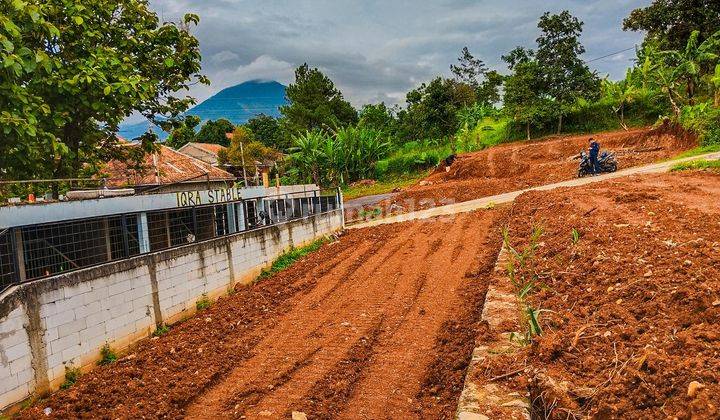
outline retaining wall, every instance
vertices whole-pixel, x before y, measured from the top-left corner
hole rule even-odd
[[[214,299],[238,283],[246,284],[254,279],[260,271],[291,246],[303,246],[319,237],[343,229],[342,209],[331,212],[160,252],[154,253],[19,285],[6,291],[0,299],[0,407],[5,408],[34,394],[41,395],[58,388],[63,381],[66,367],[92,368],[100,357],[99,351],[107,342],[113,349],[121,350],[138,340],[148,336],[161,324],[174,322],[193,313],[198,299],[204,294]]]

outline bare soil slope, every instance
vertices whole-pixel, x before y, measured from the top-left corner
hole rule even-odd
[[[720,173],[698,172],[633,177],[580,188],[527,193],[516,199],[509,224],[513,245],[520,250],[526,245],[534,226],[541,226],[544,232],[524,274],[537,276],[539,285],[527,300],[534,309],[542,309],[539,321],[545,333],[517,357],[500,361],[487,374],[487,379],[526,368],[520,375],[509,375],[514,387],[529,387],[538,415],[547,418],[622,418],[655,419],[659,418],[702,419],[720,418],[720,263]],[[572,244],[572,228],[580,232],[580,240]]]
[[[391,212],[404,212],[471,200],[483,197],[571,179],[577,176],[578,161],[576,157],[583,148],[587,150],[589,135],[555,138],[532,142],[520,142],[493,147],[477,152],[459,155],[447,173],[442,163],[438,169],[424,180],[404,190],[391,199],[381,202],[380,206]],[[662,127],[654,130],[646,129],[600,133],[591,135],[600,142],[603,150],[616,151],[620,169],[646,164],[671,157],[679,152],[695,147],[698,141],[689,135],[679,135],[671,129]]]
[[[506,213],[500,209],[449,218],[385,226],[350,232],[284,271],[251,287],[245,287],[171,330],[166,336],[143,341],[129,356],[85,375],[72,388],[57,393],[21,414],[26,418],[45,418],[43,408],[50,407],[55,418],[178,418],[288,418],[293,410],[305,412],[312,418],[452,418],[474,342],[486,287],[486,273],[491,269],[500,245],[499,230]]]

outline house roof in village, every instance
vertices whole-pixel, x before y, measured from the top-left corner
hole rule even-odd
[[[185,149],[191,148],[198,149],[213,155],[217,156],[220,151],[226,149],[226,147],[221,145],[208,143],[189,142],[177,150],[183,154]]]
[[[228,172],[166,146],[161,145],[158,152],[146,155],[141,170],[137,169],[127,162],[117,161],[112,161],[107,164],[103,171],[109,178],[108,186],[131,185],[135,186],[146,185],[164,185],[183,182],[218,181],[232,181],[236,177]],[[128,145],[128,147],[138,147],[135,145]]]

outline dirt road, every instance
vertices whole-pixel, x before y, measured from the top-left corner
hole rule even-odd
[[[292,410],[305,412],[313,418],[451,418],[478,327],[476,323],[486,287],[484,274],[492,267],[499,245],[499,231],[503,210],[463,214],[455,218],[413,222],[350,232],[280,274],[228,296],[197,316],[177,326],[162,338],[145,340],[132,354],[109,366],[100,367],[80,379],[71,389],[59,392],[23,414],[27,417],[43,417],[42,408],[51,407],[54,418],[89,417],[126,418],[187,416],[191,418],[288,418]]]
[[[527,142],[520,142],[497,146],[477,152],[459,155],[447,173],[443,168],[439,168],[425,179],[388,199],[378,203],[385,213],[403,213],[472,200],[487,196],[510,192],[572,179],[576,177],[578,162],[574,157],[581,150],[587,148],[589,135],[563,137]],[[612,150],[616,152],[620,170],[650,163],[669,158],[682,151],[697,146],[697,140],[691,136],[676,133],[671,128],[661,128],[655,130],[643,129],[602,133],[593,135],[602,145],[603,150]],[[352,220],[358,218],[356,214],[348,214],[345,219]]]

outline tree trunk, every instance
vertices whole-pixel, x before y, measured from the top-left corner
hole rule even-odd
[[[527,122],[526,125],[526,132],[528,142],[530,140],[531,140],[530,126],[530,122]]]
[[[694,105],[695,101],[694,102],[695,85],[694,80],[690,77],[688,81],[687,92],[689,101],[688,101],[690,105]]]
[[[720,88],[715,91],[714,100],[714,106],[716,107],[720,107]]]
[[[674,113],[676,117],[679,117],[681,112],[680,108],[679,107],[675,101],[672,94],[672,90],[668,90],[668,93],[669,99],[673,108]]]
[[[561,134],[562,130],[563,117],[561,113],[559,116],[558,123],[558,128],[557,133],[558,135]]]
[[[625,124],[624,117],[624,104],[621,104],[620,111],[620,122],[622,127],[625,131],[629,131],[627,125]]]

